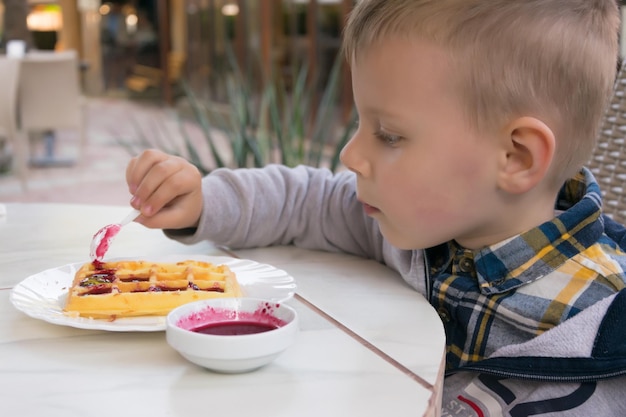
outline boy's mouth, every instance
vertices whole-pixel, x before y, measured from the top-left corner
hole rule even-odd
[[[376,214],[380,212],[380,210],[379,209],[368,204],[363,202],[361,202],[363,206],[364,212],[365,210],[366,215],[371,216]]]

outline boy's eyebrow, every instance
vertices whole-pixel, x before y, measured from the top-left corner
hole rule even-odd
[[[357,105],[357,110],[360,115],[365,114],[373,114],[379,116],[384,116],[390,118],[394,118],[398,117],[398,112],[393,112],[385,108],[373,105],[367,105],[359,108]]]
[[[374,106],[366,106],[364,107],[357,108],[357,112],[360,117],[367,116],[373,116],[377,118],[384,118],[388,122],[393,122],[401,118],[397,111],[391,111],[385,108]]]

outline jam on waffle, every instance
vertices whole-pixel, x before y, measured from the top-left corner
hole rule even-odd
[[[114,319],[120,317],[165,315],[174,308],[189,302],[203,299],[225,297],[241,297],[241,290],[235,275],[228,266],[190,260],[174,263],[159,263],[144,261],[126,261],[104,262],[96,261],[84,264],[77,272],[72,284],[64,311],[68,314],[85,317]]]

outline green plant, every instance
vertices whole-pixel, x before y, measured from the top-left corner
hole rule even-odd
[[[226,115],[218,106],[199,100],[187,85],[183,83],[183,89],[196,122],[201,127],[217,167],[259,167],[273,162],[291,166],[302,164],[317,166],[325,166],[335,171],[339,166],[339,152],[352,133],[353,120],[343,124],[336,106],[340,86],[342,59],[338,58],[334,64],[321,94],[316,91],[316,80],[310,81],[307,66],[303,64],[296,72],[292,87],[288,88],[282,76],[270,76],[270,80],[259,92],[254,89],[254,76],[249,72],[244,75],[234,63],[232,73],[225,79],[228,100]],[[228,139],[230,160],[225,155],[225,150],[216,145],[215,132],[223,132]],[[187,150],[193,163],[200,165],[200,159],[188,137]],[[210,171],[205,167],[200,168],[204,172]]]
[[[135,127],[141,139],[134,145],[124,145],[133,153],[135,148],[157,147],[169,153],[184,156],[204,174],[221,167],[260,167],[273,163],[294,166],[301,164],[326,167],[334,171],[340,167],[339,153],[352,134],[355,123],[354,110],[347,123],[340,118],[337,102],[340,88],[342,60],[339,56],[334,63],[323,89],[316,88],[317,80],[310,80],[307,66],[303,65],[295,71],[293,83],[288,86],[283,77],[270,74],[268,79],[272,80],[259,89],[254,70],[249,68],[244,74],[236,63],[234,57],[230,55],[231,73],[221,81],[226,85],[227,101],[225,105],[206,102],[197,97],[185,80],[181,81],[184,100],[188,104],[189,114],[184,118],[179,111],[171,115],[178,127],[179,136],[175,137],[168,132],[162,121],[151,127],[142,127],[138,122]],[[193,123],[201,133],[200,138],[189,133],[188,122]],[[152,129],[147,135],[145,129]],[[210,155],[207,159],[207,149]]]

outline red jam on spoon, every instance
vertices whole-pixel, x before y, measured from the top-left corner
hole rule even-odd
[[[108,250],[113,239],[119,232],[122,226],[119,224],[112,224],[104,227],[99,230],[93,237],[90,249],[90,256],[92,260],[102,261],[105,255]]]
[[[114,237],[118,234],[122,227],[136,219],[140,215],[140,211],[134,209],[119,223],[107,225],[94,234],[90,247],[90,256],[93,261],[102,261],[106,253],[107,252]]]

